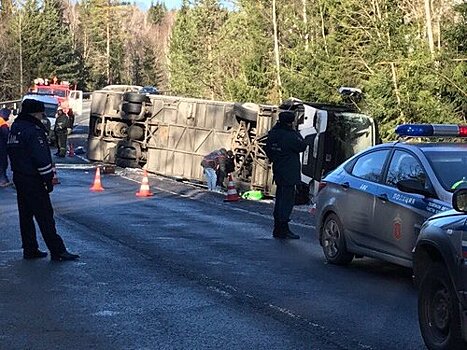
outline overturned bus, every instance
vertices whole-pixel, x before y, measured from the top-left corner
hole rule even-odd
[[[101,90],[93,93],[92,97],[88,145],[88,159],[115,164],[122,167],[142,167],[156,174],[198,182],[203,181],[203,172],[200,164],[203,157],[215,149],[224,148],[233,150],[235,158],[235,179],[242,190],[251,189],[260,190],[267,194],[274,194],[274,189],[271,168],[263,148],[268,132],[276,122],[279,106],[226,102],[160,95],[144,95],[133,92],[122,92]],[[302,192],[308,200],[308,193],[314,193],[322,176],[356,153],[379,142],[376,124],[373,119],[348,106],[307,103],[292,98],[279,107],[294,110],[296,117],[295,125],[309,145],[302,155]]]

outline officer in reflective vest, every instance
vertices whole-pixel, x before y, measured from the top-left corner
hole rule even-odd
[[[68,252],[61,237],[57,233],[49,193],[53,191],[53,173],[51,155],[47,140],[46,129],[41,121],[44,113],[44,106],[42,102],[31,99],[27,99],[22,102],[21,112],[12,125],[8,139],[7,149],[13,172],[13,181],[16,185],[23,253],[24,259],[33,259],[46,257],[47,253],[39,250],[33,218],[35,218],[38,224],[45,242],[51,254],[51,259],[55,261],[76,260],[79,256]]]
[[[6,148],[9,131],[9,127],[7,122],[9,118],[10,114],[10,110],[6,108],[1,108],[0,111],[0,187],[5,187],[11,184],[7,176],[8,161],[7,154],[7,148]]]
[[[281,239],[299,239],[300,237],[291,231],[288,224],[295,201],[295,186],[301,182],[301,168],[299,154],[306,149],[306,144],[303,138],[298,131],[294,130],[292,126],[296,115],[290,111],[284,111],[279,114],[279,122],[269,131],[266,143],[265,150],[268,157],[273,164],[273,172],[274,180],[277,186],[274,210],[274,224],[273,237]]]

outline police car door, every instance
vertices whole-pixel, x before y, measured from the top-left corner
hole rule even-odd
[[[374,222],[374,210],[377,190],[383,175],[384,166],[390,153],[389,147],[376,150],[364,153],[356,159],[350,170],[350,176],[346,176],[341,179],[338,184],[338,192],[339,196],[336,200],[336,204],[341,208],[338,213],[342,220],[347,235],[349,239],[348,244],[366,248],[374,246],[375,229],[372,223]]]
[[[426,189],[431,186],[425,170],[414,154],[401,150],[395,150],[390,161],[383,184],[379,187],[375,209],[374,231],[378,234],[378,244],[375,248],[381,253],[387,255],[393,262],[407,266],[411,266],[412,252],[414,245],[422,224],[432,214],[427,211],[428,204],[434,200],[418,194],[403,192],[396,187],[398,181],[409,179],[423,182]]]

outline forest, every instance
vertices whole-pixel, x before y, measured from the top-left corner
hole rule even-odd
[[[377,119],[383,139],[390,139],[395,125],[406,122],[467,123],[467,2],[456,0],[237,0],[232,3],[215,0],[184,0],[181,8],[169,11],[163,3],[154,1],[146,12],[130,2],[118,0],[0,0],[0,101],[19,98],[37,77],[59,77],[72,82],[85,91],[92,91],[109,84],[153,85],[167,94],[226,101],[278,104],[290,96],[311,102],[332,103],[340,101],[339,86],[360,87],[364,97],[355,106]]]

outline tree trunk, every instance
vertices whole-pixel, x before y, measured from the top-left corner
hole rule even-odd
[[[282,102],[282,87],[280,71],[280,58],[279,53],[278,32],[277,24],[276,7],[276,0],[273,0],[272,4],[273,18],[274,40],[274,51],[275,55],[276,73],[276,83],[280,102]]]
[[[19,16],[19,67],[20,73],[19,71],[20,84],[19,88],[20,96],[24,95],[23,94],[23,86],[24,82],[23,75],[23,59],[22,40],[22,14],[20,11]]]
[[[327,41],[325,31],[324,16],[323,11],[320,3],[319,5],[321,21],[321,33],[323,38],[324,46],[325,51],[327,55],[329,55],[327,47]]]
[[[110,69],[110,14],[111,0],[108,0],[107,9],[107,13],[106,34],[106,66],[107,84],[111,84]]]
[[[302,0],[303,10],[303,21],[305,32],[304,38],[305,40],[305,50],[308,51],[309,49],[309,35],[308,28],[307,9],[307,0]]]
[[[433,33],[432,19],[431,10],[431,5],[430,0],[424,0],[425,8],[426,26],[428,41],[430,52],[434,57],[435,48]]]

